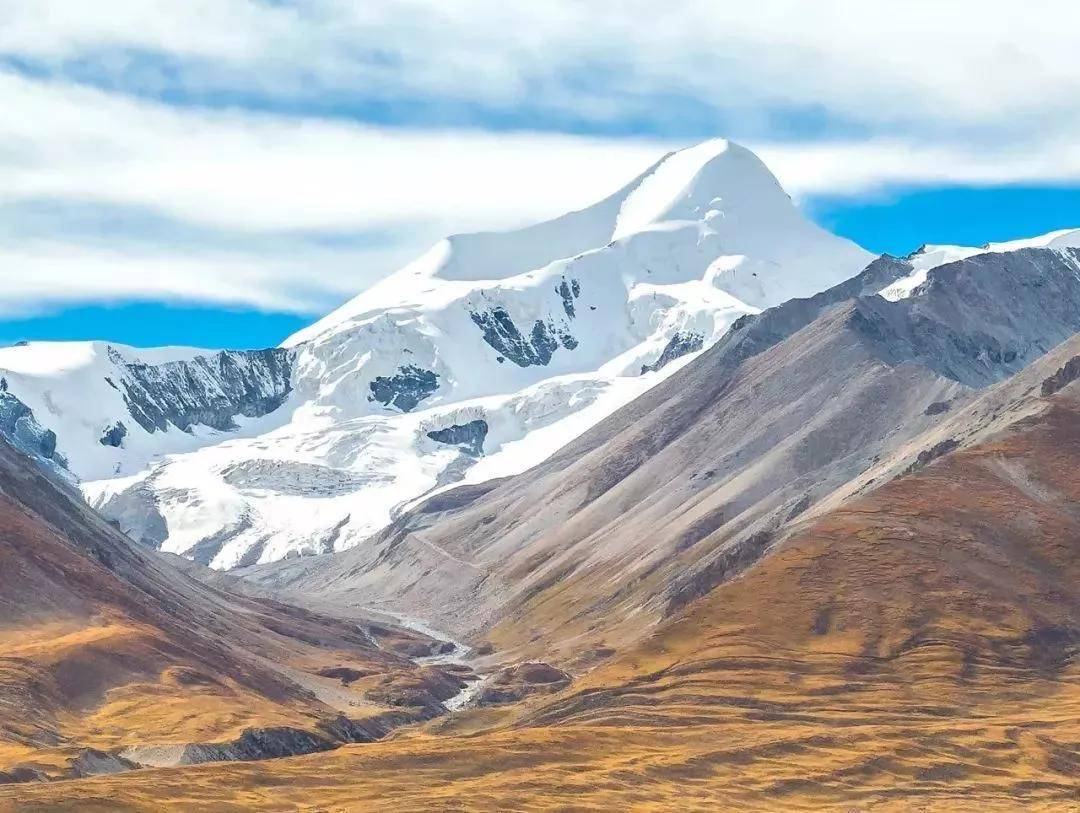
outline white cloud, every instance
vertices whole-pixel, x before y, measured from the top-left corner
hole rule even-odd
[[[172,216],[217,226],[246,229],[365,229],[437,222],[452,230],[521,223],[585,205],[613,190],[664,152],[662,145],[551,135],[388,129],[348,123],[232,111],[209,112],[129,99],[89,89],[0,73],[0,95],[6,111],[0,123],[0,166],[4,173],[0,200],[45,197],[146,206]]]
[[[43,310],[92,302],[157,301],[183,301],[214,305],[251,307],[262,310],[321,315],[414,256],[414,246],[346,251],[311,248],[284,254],[272,250],[224,251],[194,247],[182,250],[170,245],[157,247],[140,242],[76,242],[58,234],[54,240],[0,241],[0,319],[32,315]]]
[[[800,197],[815,195],[854,195],[872,192],[890,186],[968,185],[973,186],[1007,185],[1021,183],[1063,184],[1080,182],[1080,144],[1068,141],[1049,141],[1036,150],[1028,148],[988,148],[978,145],[943,144],[939,146],[899,139],[874,139],[866,141],[790,144],[764,143],[751,145],[793,196]]]
[[[724,114],[753,118],[772,108],[810,108],[875,130],[900,127],[965,135],[1024,137],[1036,127],[1065,134],[1078,122],[1080,75],[1075,39],[1080,7],[1068,0],[1030,0],[1024,4],[963,0],[878,3],[861,0],[760,0],[754,3],[630,0],[616,5],[565,0],[513,4],[494,0],[365,0],[298,0],[289,3],[254,0],[99,0],[0,0],[0,52],[62,66],[73,61],[138,84],[172,80],[125,58],[125,49],[168,57],[182,87],[195,91],[245,89],[285,98],[344,92],[365,97],[478,103],[511,109],[557,110],[587,119],[665,116],[672,95]]]
[[[44,202],[58,202],[51,236],[41,214],[35,218],[35,240],[27,241],[14,223],[0,230],[0,311],[85,299],[184,298],[317,314],[405,263],[447,233],[519,225],[589,204],[613,191],[663,153],[663,145],[548,135],[380,129],[363,125],[251,113],[176,109],[61,83],[36,81],[0,72],[0,98],[7,112],[0,120],[0,203],[10,212]],[[115,228],[88,238],[68,228],[71,204],[117,210]],[[179,237],[167,239],[155,228],[159,246],[131,231],[121,213],[146,211],[177,226]],[[220,232],[240,247],[224,251],[206,243],[206,232]]]

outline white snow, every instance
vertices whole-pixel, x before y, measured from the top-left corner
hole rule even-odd
[[[807,296],[860,272],[873,255],[805,220],[757,156],[735,144],[718,139],[674,153],[598,204],[525,229],[452,236],[328,316],[283,342],[294,351],[293,391],[285,405],[262,419],[238,419],[239,431],[143,432],[129,417],[120,394],[104,382],[111,364],[101,343],[0,350],[0,372],[8,371],[12,389],[57,437],[90,502],[99,505],[135,486],[147,493],[169,529],[165,550],[188,555],[216,538],[211,563],[218,568],[355,545],[423,495],[466,481],[518,473],[539,461],[691,360],[693,353],[642,376],[642,366],[655,362],[676,333],[699,335],[707,349],[738,317],[798,296]],[[547,364],[518,365],[487,343],[473,316],[497,310],[506,314],[527,342],[537,322],[554,334],[572,337],[572,349],[560,341]],[[393,377],[406,365],[437,373],[438,389],[408,414],[373,400],[371,384],[378,377]],[[426,432],[475,420],[488,423],[483,456],[478,461],[428,437]],[[151,363],[205,352],[175,348],[147,352],[118,348],[125,358]],[[130,431],[121,450],[100,445],[101,429],[121,419]],[[573,288],[571,315],[561,292]]]
[[[1080,229],[1063,229],[1034,237],[1010,241],[986,244],[980,247],[949,245],[926,245],[907,258],[914,268],[911,274],[894,282],[880,291],[879,295],[888,300],[895,301],[909,297],[926,282],[929,272],[937,267],[986,253],[1003,253],[1029,248],[1050,248],[1055,249],[1080,248]]]
[[[1080,229],[1063,229],[1034,237],[1005,242],[987,244],[985,250],[996,253],[1019,250],[1025,248],[1052,248],[1056,249],[1080,247]]]
[[[659,222],[680,203],[680,196],[685,195],[696,175],[704,165],[728,149],[728,142],[722,139],[714,139],[666,156],[628,195],[620,208],[612,238],[616,240],[647,228],[652,223]]]

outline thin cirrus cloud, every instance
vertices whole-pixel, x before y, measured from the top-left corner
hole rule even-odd
[[[590,3],[403,2],[169,0],[0,0],[0,99],[6,108],[0,126],[0,315],[80,302],[139,299],[207,302],[315,314],[373,283],[447,232],[515,226],[588,204],[619,187],[666,151],[710,134],[730,135],[753,147],[795,196],[857,195],[895,185],[1066,183],[1080,181],[1080,153],[1072,136],[1080,118],[1080,75],[1072,34],[1079,16],[1071,4],[1033,0],[1020,10],[970,2],[893,4],[769,0],[752,6],[678,1],[656,15],[655,4],[622,3],[619,14]]]

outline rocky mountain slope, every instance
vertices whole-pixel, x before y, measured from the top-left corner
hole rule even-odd
[[[985,253],[935,268],[907,297],[886,299],[876,294],[912,273],[913,263],[882,257],[854,279],[808,299],[796,300],[739,321],[724,338],[687,366],[523,475],[440,494],[406,513],[368,543],[344,554],[253,568],[244,574],[268,586],[331,599],[344,605],[380,600],[393,609],[416,614],[459,634],[484,638],[509,657],[559,657],[589,662],[590,652],[624,644],[691,601],[744,571],[775,545],[790,524],[822,512],[950,448],[951,435],[925,448],[917,438],[946,423],[983,388],[1008,377],[1080,329],[1080,252],[1074,249],[1023,248],[1002,253]]]
[[[567,690],[493,714],[480,710],[393,740],[255,766],[238,764],[66,783],[62,798],[50,787],[0,790],[0,810],[85,810],[116,802],[131,810],[264,810],[310,806],[355,809],[392,801],[400,811],[444,806],[480,810],[582,808],[611,809],[847,810],[1071,810],[1080,805],[1076,779],[1080,766],[1080,525],[1075,506],[1080,498],[1080,339],[1074,338],[999,385],[989,388],[911,441],[911,449],[939,448],[943,435],[954,443],[871,492],[790,525],[759,562],[648,630],[642,640],[576,679]],[[900,449],[883,467],[909,460]]]
[[[410,501],[456,482],[476,483],[524,470],[658,382],[722,336],[737,318],[797,296],[807,296],[858,273],[873,257],[805,220],[761,161],[742,147],[718,139],[671,154],[615,194],[586,209],[518,231],[453,236],[277,349],[245,354],[170,349],[145,351],[100,344],[36,344],[0,350],[0,372],[22,416],[0,420],[0,430],[78,478],[89,501],[141,542],[222,568],[350,547],[385,525]]]
[[[0,441],[0,784],[131,770],[139,766],[259,758],[323,750],[345,742],[372,740],[405,723],[446,712],[441,702],[459,692],[461,677],[433,667],[418,667],[409,656],[429,655],[443,645],[426,637],[369,620],[331,618],[267,599],[211,587],[168,565],[157,554],[140,549],[93,512],[60,479],[42,471],[34,460]]]

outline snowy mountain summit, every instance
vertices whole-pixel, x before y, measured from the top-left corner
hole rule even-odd
[[[262,351],[139,350],[100,343],[40,343],[0,350],[0,432],[19,421],[23,447],[78,478],[86,496],[131,535],[151,545],[223,568],[351,547],[388,523],[406,504],[456,482],[475,482],[523,471],[671,373],[720,337],[739,316],[822,290],[859,272],[873,256],[805,220],[757,156],[730,141],[714,140],[670,154],[611,196],[585,209],[520,230],[452,236],[276,349]]]

